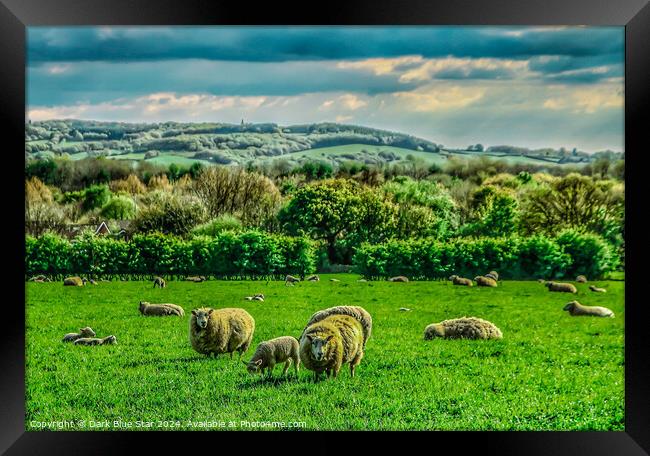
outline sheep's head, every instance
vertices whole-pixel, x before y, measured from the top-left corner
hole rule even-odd
[[[425,328],[425,332],[424,337],[425,340],[433,339],[437,337],[443,337],[444,335],[444,329],[441,325],[437,324],[431,324]]]
[[[80,328],[80,334],[84,337],[95,337],[96,333],[89,327],[83,327],[85,328]]]
[[[261,373],[261,366],[263,362],[262,358],[257,360],[251,360],[251,361],[247,363],[245,361],[241,361],[247,366],[247,371],[251,374]]]
[[[325,348],[330,340],[335,336],[331,335],[323,339],[319,337],[315,337],[311,335],[306,335],[307,339],[311,342],[311,354],[313,358],[317,361],[322,361],[325,356],[326,352]]]
[[[448,279],[451,281],[453,281],[459,277],[456,275],[451,275]]]
[[[196,322],[197,327],[203,329],[207,327],[208,321],[210,316],[214,309],[198,309],[192,310],[192,314]]]
[[[544,281],[544,286],[548,288],[553,284],[553,282],[547,281],[545,283]]]
[[[145,301],[140,301],[139,304],[139,308],[140,312],[144,312],[144,310],[149,303]]]
[[[575,309],[575,308],[578,303],[577,301],[571,301],[564,306],[563,310],[567,311],[571,311]]]
[[[103,342],[105,344],[117,344],[116,336],[112,335],[110,335],[105,338]]]

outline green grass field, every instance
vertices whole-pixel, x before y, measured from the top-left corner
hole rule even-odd
[[[243,422],[303,423],[308,430],[624,430],[624,282],[591,282],[609,289],[607,294],[591,293],[587,284],[578,284],[577,300],[584,304],[609,306],[616,314],[615,318],[570,317],[561,307],[574,296],[549,292],[539,282],[502,282],[497,289],[456,287],[447,282],[357,282],[358,275],[336,275],[342,282],[329,282],[331,276],[321,275],[321,282],[285,287],[283,282],[245,281],[169,282],[166,289],[153,289],[150,282],[111,282],[82,288],[63,287],[61,283],[27,283],[26,429],[42,429],[42,422],[77,420],[68,430],[97,429],[91,422],[108,422],[111,430],[116,420],[132,429],[205,429],[206,424],[212,428],[247,429]],[[187,338],[190,310],[200,306],[245,308],[256,319],[256,329],[248,360],[258,342],[282,335],[299,336],[310,315],[320,309],[343,304],[364,306],[373,316],[373,332],[355,379],[345,365],[338,378],[314,382],[310,371],[302,369],[298,377],[280,378],[281,366],[277,366],[272,381],[248,374],[240,361],[223,356],[210,359],[193,351]],[[460,316],[476,316],[490,320],[502,329],[504,337],[501,341],[422,340],[426,324]],[[88,324],[101,337],[114,333],[119,345],[87,347],[61,343],[62,336]],[[138,311],[138,300],[179,303],[186,309],[186,317],[142,317]],[[242,297],[258,292],[266,294],[266,302],[248,302]],[[409,307],[412,312],[398,312],[399,307]]]

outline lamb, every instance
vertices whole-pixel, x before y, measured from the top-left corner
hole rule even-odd
[[[460,339],[502,339],[502,334],[501,330],[489,321],[474,317],[463,317],[461,318],[445,320],[436,324],[431,324],[426,327],[424,333],[424,340],[430,340],[435,338]]]
[[[490,287],[497,287],[497,283],[495,279],[485,276],[478,276],[474,278],[474,282],[475,280],[477,284],[477,286]]]
[[[562,292],[577,293],[577,289],[573,284],[567,283],[562,283],[556,282],[548,281],[544,284],[550,291],[555,292]]]
[[[82,277],[74,276],[72,277],[68,277],[64,279],[64,286],[84,286],[86,282],[86,280],[81,278]]]
[[[493,270],[484,275],[484,277],[492,278],[494,280],[498,282],[499,278],[499,274],[495,271]]]
[[[89,327],[83,327],[85,328],[80,328],[79,333],[68,333],[63,337],[62,342],[73,342],[81,338],[91,338],[96,336],[96,333]]]
[[[303,331],[303,335],[308,327],[315,323],[323,320],[331,315],[345,315],[350,316],[358,320],[362,324],[364,335],[363,346],[365,349],[366,341],[370,338],[372,330],[372,317],[365,309],[359,306],[337,306],[329,308],[317,312],[312,315]]]
[[[316,282],[321,280],[320,279],[318,275],[312,275],[305,280],[310,281]]]
[[[607,290],[606,289],[597,287],[593,285],[591,285],[590,284],[589,289],[594,292],[603,293],[607,292]]]
[[[155,287],[157,286],[161,288],[165,288],[166,287],[166,283],[164,279],[162,277],[156,276],[153,280],[153,288],[157,288]]]
[[[577,301],[571,301],[564,306],[563,310],[569,311],[570,315],[575,316],[585,316],[608,317],[614,317],[614,312],[607,308],[598,306],[586,306],[581,304]]]
[[[392,277],[388,279],[386,279],[390,282],[408,282],[409,280],[407,277],[403,276],[395,276],[397,277]]]
[[[74,345],[85,345],[89,346],[100,345],[110,345],[117,344],[116,336],[110,335],[103,338],[80,338],[74,341]]]
[[[299,354],[299,344],[297,338],[290,336],[282,336],[266,341],[261,342],[257,347],[255,352],[249,362],[242,361],[247,367],[248,372],[252,374],[258,373],[263,374],[265,369],[269,377],[272,377],[272,372],[276,364],[285,363],[282,375],[285,376],[290,365],[293,364],[296,376],[298,375],[300,361]]]
[[[289,284],[293,286],[294,283],[300,282],[300,279],[296,277],[290,275],[286,275],[285,280],[285,286],[287,286]]]
[[[587,281],[587,280],[586,276],[582,275],[578,275],[576,279],[576,282],[581,283],[586,283]]]
[[[209,355],[216,355],[229,352],[231,358],[234,351],[238,351],[240,359],[250,346],[255,328],[255,322],[252,316],[242,308],[225,308],[221,309],[201,308],[192,310],[189,327],[189,338],[193,349],[199,353]]]
[[[300,342],[300,360],[306,368],[314,372],[314,381],[318,380],[321,373],[325,372],[328,378],[332,375],[336,378],[343,364],[349,363],[351,376],[354,377],[356,367],[360,362],[364,354],[364,329],[360,321],[350,315],[334,314],[308,326],[301,337]]]
[[[153,304],[144,301],[140,301],[139,305],[139,309],[141,314],[147,316],[166,316],[171,315],[184,316],[184,310],[182,307],[175,304],[168,303],[158,304]]]
[[[472,281],[469,279],[460,277],[456,275],[449,276],[449,280],[455,285],[467,286],[472,287],[473,285]]]

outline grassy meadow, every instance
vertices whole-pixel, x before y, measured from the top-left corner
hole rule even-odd
[[[63,287],[61,283],[26,284],[26,429],[33,430],[44,427],[34,422],[75,421],[70,430],[117,429],[112,422],[131,423],[130,429],[206,429],[205,422],[213,423],[212,428],[246,429],[242,422],[283,422],[315,430],[624,430],[624,281],[605,281],[577,284],[578,296],[550,292],[538,282],[504,281],[496,289],[455,287],[449,282],[357,282],[359,276],[338,274],[339,282],[329,282],[333,275],[321,275],[321,282],[286,287],[283,282],[247,281],[168,282],[167,289],[153,289],[151,282],[113,282],[83,287]],[[338,378],[314,383],[311,372],[301,369],[298,377],[281,378],[282,366],[277,366],[271,381],[249,374],[237,357],[208,358],[193,351],[188,341],[189,310],[199,307],[243,307],[257,320],[253,344],[244,357],[247,361],[260,341],[283,335],[299,336],[310,315],[321,308],[342,305],[361,305],[373,315],[373,331],[355,379],[344,365]],[[501,341],[422,340],[426,324],[460,316],[477,316],[494,322],[504,333]],[[61,343],[64,334],[90,325],[100,338],[114,333],[119,345],[87,347]],[[186,317],[142,317],[137,309],[139,300],[179,303],[186,310]],[[603,305],[615,311],[616,318],[572,317],[561,308],[573,298],[587,305]],[[266,302],[248,302],[243,297],[260,291],[266,295]],[[588,291],[589,283],[609,289],[603,295]],[[400,307],[410,308],[411,312],[399,312]]]

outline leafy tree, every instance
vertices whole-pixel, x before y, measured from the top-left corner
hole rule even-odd
[[[109,189],[107,185],[92,185],[83,191],[83,195],[81,204],[84,211],[90,211],[90,210],[104,206],[108,201],[111,194]]]
[[[150,203],[146,207],[138,212],[133,222],[133,227],[136,231],[145,232],[160,232],[165,234],[186,235],[197,225],[205,221],[206,215],[206,211],[201,201],[194,197],[176,195],[169,193],[157,192],[152,197],[153,201],[147,201]]]
[[[104,205],[101,211],[101,215],[109,219],[118,220],[125,220],[132,219],[136,213],[136,205],[132,198],[124,195],[120,195],[116,196],[113,196],[106,205]]]

